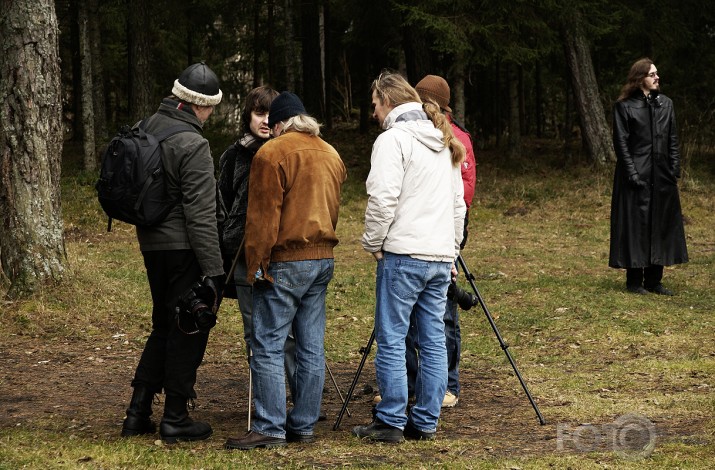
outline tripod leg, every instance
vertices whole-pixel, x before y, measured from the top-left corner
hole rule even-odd
[[[325,362],[326,370],[327,370],[331,380],[341,401],[346,407],[346,409],[348,416],[352,416],[348,408],[347,410],[347,405],[343,396],[337,383],[326,359]]]
[[[486,316],[499,342],[501,347],[510,363],[522,387],[536,414],[541,425],[547,424],[533,398],[514,361],[508,349],[509,346],[505,343],[487,307],[474,282],[474,277],[468,269],[460,253],[458,257],[458,261],[462,268],[466,278],[474,292],[480,305]]]
[[[373,343],[375,339],[375,331],[374,328],[366,346],[363,351],[363,354],[359,365],[351,385],[346,396],[341,409],[332,430],[336,431],[339,427],[341,421],[346,410],[355,388]]]

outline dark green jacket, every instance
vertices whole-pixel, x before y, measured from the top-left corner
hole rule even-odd
[[[201,135],[202,125],[193,112],[177,108],[178,102],[168,99],[164,99],[157,112],[148,119],[146,125],[147,132],[155,134],[181,122],[188,123],[200,132],[182,132],[166,139],[162,144],[162,157],[169,196],[180,200],[162,223],[149,227],[137,227],[137,234],[141,251],[176,250],[193,249],[204,276],[216,276],[224,273],[219,244],[217,220],[217,189],[214,174],[214,166],[208,141]]]

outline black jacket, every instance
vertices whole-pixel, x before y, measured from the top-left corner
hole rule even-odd
[[[227,218],[223,227],[222,240],[222,248],[224,252],[232,256],[236,253],[244,238],[248,200],[248,186],[251,164],[253,157],[264,141],[256,138],[248,132],[235,143],[228,147],[219,159],[219,172],[218,185],[225,206],[228,212]]]
[[[616,268],[635,268],[653,265],[669,265],[687,262],[688,258],[677,181],[680,176],[680,157],[675,115],[672,101],[663,94],[649,100],[640,91],[627,99],[616,103],[614,108],[613,139],[617,160],[614,177],[611,212],[611,233],[609,266]],[[640,187],[628,179],[635,175],[646,184]]]

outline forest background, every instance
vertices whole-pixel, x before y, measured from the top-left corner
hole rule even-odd
[[[715,75],[715,11],[708,2],[663,0],[359,1],[352,0],[192,1],[0,0],[0,323],[0,468],[274,468],[278,467],[583,468],[711,468],[715,449],[713,427],[715,263],[715,101],[711,92]],[[452,108],[474,137],[478,162],[478,182],[465,258],[548,423],[540,426],[479,309],[462,312],[462,394],[458,407],[442,413],[437,441],[392,447],[365,445],[349,435],[350,426],[369,421],[375,373],[369,360],[340,432],[330,430],[342,402],[329,382],[322,401],[329,420],[318,423],[316,445],[250,453],[226,453],[220,448],[224,438],[242,433],[249,405],[240,316],[234,303],[225,302],[199,374],[197,417],[213,424],[215,437],[199,443],[162,447],[156,436],[130,440],[118,438],[133,372],[149,331],[150,297],[133,227],[118,222],[110,234],[94,190],[102,148],[119,128],[154,112],[183,68],[202,59],[219,74],[225,97],[204,130],[216,158],[237,137],[239,105],[248,90],[259,84],[295,91],[324,126],[323,137],[338,149],[350,174],[342,193],[335,276],[327,297],[326,355],[342,391],[347,389],[373,325],[374,265],[360,248],[370,147],[379,131],[370,117],[368,86],[384,67],[398,69],[414,84],[427,73],[445,76],[452,88]],[[679,294],[671,298],[627,295],[622,272],[607,268],[610,191],[615,158],[610,139],[610,110],[632,62],[645,55],[656,61],[664,93],[673,99],[678,119],[684,173],[680,183],[691,262],[666,269],[668,285]],[[624,443],[632,432],[646,442]]]
[[[60,186],[63,149],[82,156],[80,169],[95,173],[103,147],[118,128],[152,113],[182,69],[203,60],[220,76],[225,96],[206,131],[217,154],[236,133],[241,99],[251,88],[260,84],[297,92],[310,112],[330,130],[339,125],[357,126],[363,136],[370,126],[369,85],[382,68],[401,70],[413,85],[427,74],[443,75],[451,85],[453,114],[470,129],[478,149],[499,149],[504,159],[535,158],[523,145],[529,138],[560,142],[565,163],[579,159],[596,169],[611,165],[615,159],[610,138],[610,110],[631,64],[640,57],[651,57],[659,68],[662,90],[674,100],[679,121],[685,175],[694,151],[713,142],[715,55],[715,10],[696,0],[413,0],[268,0],[254,1],[202,0],[166,1],[116,0],[4,1],[0,22],[2,41],[0,106],[2,163],[0,174],[0,251],[1,281],[10,298],[32,292],[46,280],[61,280],[66,264],[63,247]]]

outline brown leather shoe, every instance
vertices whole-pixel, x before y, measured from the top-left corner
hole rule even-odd
[[[286,445],[286,438],[277,438],[263,435],[253,431],[247,432],[247,434],[240,438],[228,438],[224,445],[224,449],[231,449],[248,450],[261,447],[266,448],[278,447]]]

